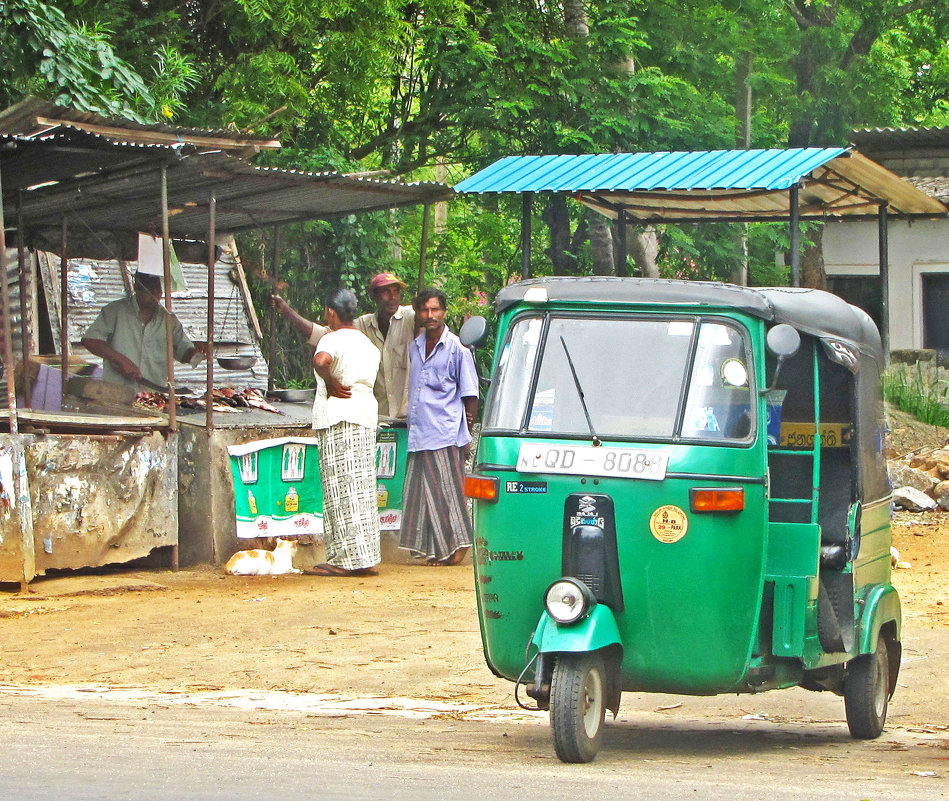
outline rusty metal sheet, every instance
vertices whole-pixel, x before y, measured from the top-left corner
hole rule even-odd
[[[54,568],[67,569],[126,562],[148,555],[154,548],[178,545],[177,475],[177,437],[154,432],[141,435],[50,435],[34,437],[26,444],[27,464],[30,482],[37,575]]]

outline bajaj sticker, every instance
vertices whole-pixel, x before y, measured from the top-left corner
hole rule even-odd
[[[688,520],[683,510],[673,505],[665,505],[656,509],[650,517],[650,529],[654,537],[662,543],[675,543],[684,537],[688,528]]]

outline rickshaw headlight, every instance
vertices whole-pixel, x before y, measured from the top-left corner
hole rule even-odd
[[[560,624],[572,624],[586,616],[597,602],[590,589],[581,581],[571,578],[563,578],[551,583],[545,594],[545,607],[550,617]]]

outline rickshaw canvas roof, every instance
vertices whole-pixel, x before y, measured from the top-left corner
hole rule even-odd
[[[525,156],[511,156],[503,158],[454,186],[457,193],[567,193],[608,217],[616,218],[621,210],[637,221],[728,221],[781,220],[790,217],[788,190],[799,185],[799,212],[802,217],[876,217],[880,203],[885,201],[892,213],[910,216],[942,216],[948,212],[945,205],[851,148],[792,148],[786,149]]]
[[[744,287],[725,283],[641,278],[597,277],[576,278],[560,277],[545,277],[518,282],[502,289],[494,300],[497,310],[501,312],[520,302],[531,303],[525,295],[532,287],[544,287],[548,302],[611,304],[627,304],[633,306],[686,306],[719,310],[730,309],[742,312],[774,324],[786,323],[805,333],[824,339],[840,340],[882,363],[883,355],[880,336],[870,317],[863,311],[831,293],[815,289],[783,287]]]

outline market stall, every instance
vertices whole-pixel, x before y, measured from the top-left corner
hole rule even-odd
[[[242,288],[241,302],[256,331],[236,336],[218,330],[232,289],[215,286],[240,266],[222,261],[221,238],[234,232],[297,221],[434,202],[451,197],[451,189],[439,184],[406,184],[327,173],[317,174],[258,168],[230,154],[275,145],[268,139],[134,124],[71,112],[51,120],[52,109],[20,106],[0,113],[0,219],[0,291],[3,297],[3,361],[8,379],[19,371],[21,382],[7,380],[5,429],[0,435],[0,581],[28,581],[51,568],[74,568],[128,561],[168,547],[170,563],[225,560],[237,547],[234,491],[227,448],[256,440],[305,436],[310,423],[310,405],[267,399],[268,376],[253,308]],[[199,371],[175,366],[168,332],[168,385],[129,400],[87,372],[95,362],[78,353],[70,320],[82,294],[69,280],[81,275],[76,259],[108,259],[115,263],[109,279],[126,294],[137,256],[134,246],[142,232],[157,232],[161,245],[161,269],[166,287],[171,286],[173,241],[204,253],[204,285],[192,283],[190,293],[203,296],[204,324],[192,321],[191,339],[207,341],[209,358]],[[253,364],[230,365],[251,372],[234,382],[226,359],[253,357]],[[166,311],[186,300],[165,292]],[[171,131],[175,144],[156,144]]]

